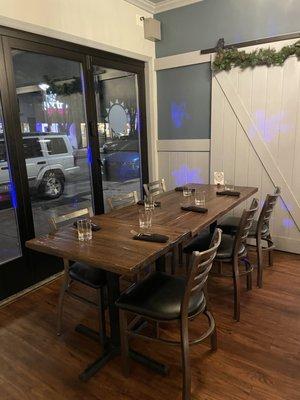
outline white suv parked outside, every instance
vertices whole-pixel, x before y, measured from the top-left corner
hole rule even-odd
[[[79,170],[74,155],[72,146],[67,136],[62,134],[57,135],[53,134],[48,134],[40,135],[23,136],[24,151],[26,163],[27,173],[30,189],[36,190],[39,195],[46,198],[52,199],[60,197],[63,193],[66,179],[72,174]],[[9,184],[10,180],[4,140],[0,138],[0,193],[7,193],[9,190]]]

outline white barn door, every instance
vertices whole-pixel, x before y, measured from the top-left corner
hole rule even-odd
[[[261,206],[267,193],[272,193],[275,186],[279,186],[282,191],[281,200],[277,206],[271,226],[272,234],[278,249],[292,252],[300,253],[300,101],[300,61],[295,57],[290,57],[283,66],[269,68],[264,66],[243,70],[235,68],[228,72],[222,72],[215,74],[212,80],[211,169],[211,179],[214,171],[224,171],[227,178],[239,185],[255,186],[259,188],[258,196]],[[287,41],[267,45],[278,49],[293,41]],[[240,214],[245,205],[241,205],[234,213]],[[247,205],[251,204],[249,199]]]

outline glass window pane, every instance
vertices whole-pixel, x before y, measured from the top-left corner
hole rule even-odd
[[[141,178],[140,135],[139,123],[138,92],[137,78],[136,74],[108,68],[103,68],[99,66],[94,66],[94,79],[97,113],[99,142],[102,167],[102,177],[104,192],[104,200],[108,197],[115,195],[137,191],[140,198]],[[107,204],[105,200],[105,209],[107,210]]]
[[[5,263],[21,256],[22,255],[20,243],[16,214],[16,209],[17,205],[16,196],[14,190],[14,186],[11,179],[7,154],[6,143],[2,110],[2,105],[0,100],[0,127],[1,125],[0,134],[0,239],[1,243],[0,258],[0,264]]]
[[[35,234],[39,235],[49,232],[48,218],[52,216],[65,214],[75,210],[92,206],[90,172],[90,165],[88,159],[88,144],[86,132],[86,123],[85,102],[82,81],[82,68],[81,63],[57,57],[17,50],[12,51],[16,87],[20,112],[20,118],[25,159],[31,198],[34,220]]]
[[[47,141],[46,142],[48,153],[50,155],[62,154],[67,153],[67,148],[65,142],[62,138],[52,138]]]

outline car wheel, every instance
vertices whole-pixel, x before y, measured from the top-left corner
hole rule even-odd
[[[63,194],[64,190],[64,179],[63,175],[54,171],[50,171],[45,174],[39,187],[39,192],[41,196],[46,198],[53,199],[58,198]]]

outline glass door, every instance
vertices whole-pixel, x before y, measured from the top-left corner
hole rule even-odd
[[[143,178],[147,180],[143,170],[145,163],[142,150],[143,145],[141,138],[146,136],[146,131],[142,135],[139,81],[139,73],[123,68],[118,69],[105,66],[100,62],[96,65],[94,64],[92,69],[95,98],[95,103],[97,118],[97,125],[98,143],[100,154],[101,173],[103,194],[103,202],[104,212],[108,211],[107,201],[107,197],[128,193],[133,191],[137,192],[139,198],[141,198]]]
[[[81,62],[34,51],[23,50],[22,45],[18,48],[11,48],[11,57],[13,69],[15,91],[18,103],[20,127],[19,138],[22,142],[24,162],[26,169],[32,211],[35,236],[48,233],[50,228],[48,221],[50,217],[65,214],[80,209],[92,206],[92,186],[90,170],[91,161],[90,156],[85,101],[83,71]]]
[[[89,207],[97,214],[106,211],[105,199],[110,196],[135,190],[141,195],[142,184],[148,180],[145,100],[144,63],[123,57],[35,35],[18,32],[14,35],[11,30],[0,36],[0,86],[5,124],[0,110],[0,237],[2,243],[0,255],[0,300],[32,285],[62,270],[61,260],[51,256],[28,250],[25,242],[34,237],[50,232],[49,218]]]

